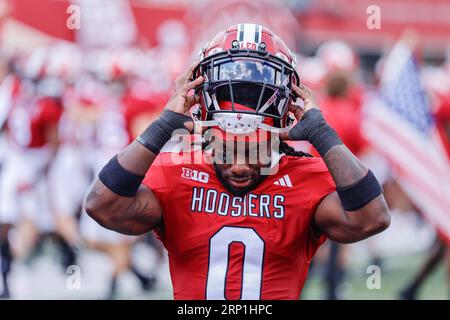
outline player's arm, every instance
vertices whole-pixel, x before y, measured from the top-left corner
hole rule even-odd
[[[323,157],[336,185],[337,191],[330,194],[321,201],[316,210],[313,222],[313,226],[318,233],[323,233],[329,238],[337,242],[346,243],[356,242],[383,231],[390,225],[390,216],[388,208],[382,193],[381,187],[371,171],[364,167],[354,155],[343,145],[335,145]]]
[[[315,147],[322,157],[335,183],[337,191],[325,197],[317,207],[312,226],[320,233],[337,242],[349,243],[361,240],[384,230],[390,225],[390,216],[388,208],[382,193],[382,189],[372,172],[365,167],[359,160],[342,142],[335,132],[326,122],[318,108],[312,92],[307,88],[303,86],[299,88],[294,86],[293,89],[304,102],[304,109],[292,107],[291,108],[299,122],[289,133],[289,138],[293,140],[307,140]]]
[[[95,220],[104,227],[124,234],[135,235],[146,233],[161,222],[162,214],[160,206],[156,198],[150,189],[141,184],[146,172],[157,156],[135,141],[134,141],[122,152],[118,156],[114,158],[104,167],[91,188],[86,198],[85,210]],[[141,161],[137,165],[135,161]]]
[[[160,117],[153,122],[139,137],[116,156],[112,158],[99,174],[87,196],[85,207],[88,214],[100,224],[106,228],[122,233],[132,235],[144,234],[162,223],[162,214],[160,206],[155,196],[149,188],[141,184],[146,174],[162,147],[171,137],[173,132],[178,129],[185,129],[192,130],[192,119],[184,113],[196,102],[195,96],[188,96],[189,91],[203,82],[202,76],[189,83],[194,64],[187,72],[177,79],[173,93]]]

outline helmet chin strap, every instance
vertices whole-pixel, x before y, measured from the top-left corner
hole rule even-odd
[[[227,133],[236,134],[248,134],[256,132],[256,129],[262,129],[274,133],[279,133],[286,132],[291,128],[292,124],[286,128],[276,128],[263,123],[262,124],[263,117],[258,115],[240,114],[242,117],[237,118],[237,113],[217,113],[213,115],[213,120],[206,121],[194,120],[194,124],[203,127],[211,127],[218,126]],[[279,163],[280,159],[285,155],[272,147],[270,166],[264,169],[264,174],[270,174]],[[241,128],[247,128],[251,128],[248,130],[244,130]]]
[[[282,128],[278,128],[271,126],[268,125],[264,123],[262,123],[258,125],[258,128],[269,131],[273,133],[279,133],[277,134],[288,132],[292,127],[293,123],[291,123],[288,127]]]

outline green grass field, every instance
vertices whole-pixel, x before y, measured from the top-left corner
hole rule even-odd
[[[346,277],[345,283],[342,287],[342,299],[368,299],[372,300],[387,299],[399,299],[399,292],[412,278],[419,268],[425,257],[424,253],[404,256],[388,258],[383,261],[383,265],[381,269],[381,288],[377,289],[369,290],[366,285],[367,278],[371,275],[366,274],[367,265],[353,265]],[[447,277],[444,263],[440,263],[431,276],[426,281],[419,293],[418,299],[432,299],[446,300],[450,299],[449,289],[447,287]],[[323,299],[325,295],[325,289],[324,282],[318,273],[313,273],[306,284],[301,299]]]
[[[345,282],[342,291],[342,299],[367,300],[386,300],[399,299],[399,292],[413,277],[425,259],[425,253],[405,255],[390,258],[386,258],[381,269],[381,288],[377,289],[369,290],[366,285],[367,278],[371,275],[366,274],[367,265],[359,264],[355,264],[351,266],[351,270],[347,273]],[[432,274],[427,280],[419,292],[418,299],[431,300],[448,300],[450,296],[447,286],[447,277],[444,263],[441,262]],[[301,299],[308,300],[322,300],[325,296],[325,286],[319,270],[311,273],[302,294]],[[171,294],[170,290],[162,290],[148,295],[143,299],[171,299]]]

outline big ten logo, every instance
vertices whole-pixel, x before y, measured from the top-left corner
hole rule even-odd
[[[369,265],[367,268],[366,273],[371,275],[367,278],[366,285],[369,290],[380,289],[381,289],[381,269],[379,266],[375,265]]]
[[[366,13],[370,16],[368,16],[366,21],[366,25],[369,30],[372,30],[377,29],[377,30],[381,29],[381,10],[379,6],[377,5],[369,5],[366,10]]]
[[[66,281],[66,285],[69,290],[80,290],[81,286],[81,268],[77,265],[71,265],[67,267],[66,272],[69,275]]]
[[[188,168],[183,167],[182,170],[182,175],[180,175],[184,178],[203,183],[208,183],[209,179],[209,174],[205,172],[203,172],[196,170]]]
[[[66,12],[69,16],[67,18],[66,22],[66,26],[69,30],[73,30],[75,29],[79,30],[81,27],[81,8],[77,5],[69,5],[66,10]]]

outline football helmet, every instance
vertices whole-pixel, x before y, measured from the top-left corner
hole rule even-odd
[[[195,90],[201,99],[198,108],[191,113],[196,124],[207,127],[218,126],[226,132],[234,134],[250,134],[259,129],[280,133],[289,130],[292,120],[289,116],[289,104],[295,98],[291,89],[292,84],[299,85],[299,77],[296,70],[296,59],[294,55],[280,38],[267,28],[260,25],[244,23],[232,26],[218,34],[200,50],[198,66],[193,70],[193,79],[203,75],[205,82]]]
[[[358,64],[357,56],[351,47],[346,43],[342,41],[336,40],[331,40],[321,44],[317,50],[316,55],[323,63],[327,70],[327,72],[338,71],[349,72],[354,71]]]

